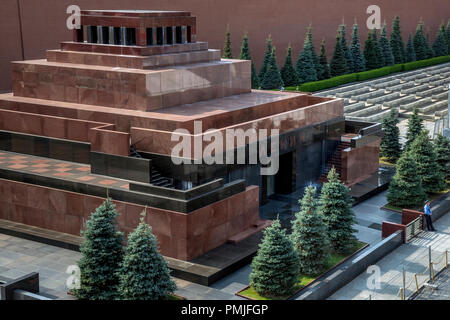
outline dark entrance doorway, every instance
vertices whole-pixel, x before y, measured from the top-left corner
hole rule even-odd
[[[280,194],[288,194],[293,192],[293,152],[289,152],[280,156],[279,161],[279,170],[275,177],[274,181],[275,189],[275,193]]]

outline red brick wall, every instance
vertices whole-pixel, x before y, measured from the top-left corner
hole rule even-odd
[[[400,15],[403,38],[406,42],[408,33],[414,33],[418,20],[423,18],[432,40],[440,23],[449,19],[450,5],[449,0],[403,0],[399,1],[385,0],[372,1],[368,0],[351,1],[347,0],[325,0],[321,1],[293,0],[278,1],[270,0],[225,1],[221,0],[174,0],[170,1],[164,0],[100,0],[96,1],[86,0],[42,0],[38,1],[14,0],[2,0],[0,6],[2,17],[0,21],[0,37],[2,41],[0,48],[0,70],[6,71],[0,78],[0,90],[11,90],[11,81],[8,76],[10,68],[9,61],[16,60],[23,60],[17,3],[20,3],[24,44],[23,48],[25,59],[45,58],[45,49],[54,49],[59,47],[59,42],[72,39],[72,32],[65,27],[67,17],[66,8],[72,4],[78,4],[83,9],[140,9],[187,10],[197,17],[197,41],[208,41],[211,48],[222,49],[225,35],[226,25],[230,25],[234,57],[238,56],[242,34],[248,31],[251,52],[258,69],[263,58],[266,38],[271,33],[275,45],[279,65],[284,62],[285,50],[290,42],[293,47],[293,57],[296,59],[302,47],[306,28],[311,23],[313,27],[315,45],[318,50],[322,39],[326,40],[327,53],[331,55],[334,47],[337,27],[344,19],[349,28],[356,17],[360,28],[361,42],[365,40],[367,35],[366,20],[368,16],[365,11],[370,4],[377,4],[381,9],[381,19],[387,21],[390,31],[393,16]]]
[[[184,260],[189,260],[226,242],[228,238],[247,229],[258,221],[258,200],[259,192],[258,187],[250,186],[245,191],[187,214],[147,207],[146,222],[152,226],[154,233],[159,241],[162,254],[166,256]],[[80,235],[80,231],[92,212],[104,202],[103,198],[39,186],[4,179],[0,179],[0,219],[5,219],[38,227],[76,235]],[[145,210],[144,206],[118,201],[114,201],[119,215],[118,220],[119,228],[125,232],[130,232],[138,225],[141,212]]]

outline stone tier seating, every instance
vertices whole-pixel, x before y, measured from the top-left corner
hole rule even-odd
[[[367,121],[380,121],[389,114],[390,109],[394,108],[399,111],[399,116],[408,117],[416,105],[419,109],[419,114],[425,119],[434,120],[445,116],[448,112],[446,105],[448,97],[448,84],[450,81],[450,63],[440,65],[429,67],[418,70],[397,74],[382,78],[363,82],[323,91],[316,93],[319,95],[325,95],[328,97],[336,97],[345,98],[344,111],[346,118],[354,120]]]

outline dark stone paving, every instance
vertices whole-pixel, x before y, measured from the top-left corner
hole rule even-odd
[[[434,280],[433,284],[437,286],[437,290],[430,287],[425,287],[415,296],[413,300],[450,300],[450,268],[447,268],[438,275]]]

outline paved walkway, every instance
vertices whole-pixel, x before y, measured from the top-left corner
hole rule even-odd
[[[0,278],[14,279],[25,275],[31,272],[38,272],[40,280],[40,290],[42,294],[51,298],[62,299],[66,300],[75,298],[66,293],[67,291],[65,283],[69,275],[66,272],[68,266],[75,265],[80,258],[79,252],[69,250],[41,243],[6,235],[0,233]],[[240,300],[241,298],[236,296],[228,290],[223,291],[175,278],[178,289],[175,293],[189,300]]]
[[[450,268],[447,268],[440,274],[434,280],[433,284],[437,286],[437,290],[433,289],[435,288],[426,287],[423,289],[421,291],[418,295],[414,297],[414,300],[450,300]]]
[[[409,243],[404,244],[379,261],[376,265],[380,268],[380,289],[370,290],[367,285],[369,278],[374,274],[363,273],[347,285],[339,290],[328,299],[335,300],[359,300],[368,299],[370,294],[373,300],[398,300],[398,293],[403,281],[402,271],[404,267],[406,271],[406,283],[407,285],[406,296],[411,295],[415,289],[415,285],[413,279],[414,274],[425,272],[428,276],[428,271],[426,271],[428,264],[428,246],[431,246],[432,252],[432,261],[437,262],[441,260],[444,252],[450,248],[450,214],[447,214],[433,223],[438,232],[424,232],[420,234]],[[426,280],[426,276],[423,276],[418,279],[422,283]],[[438,266],[442,268],[443,262]]]
[[[130,181],[101,175],[91,174],[91,170],[90,165],[83,164],[29,155],[5,151],[0,151],[0,169],[13,170],[18,172],[22,172],[41,175],[42,176],[49,177],[78,182],[82,182],[90,185],[117,188],[123,190],[128,190]]]

